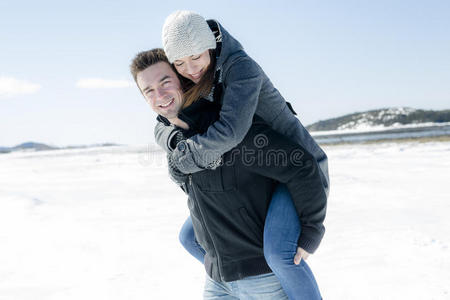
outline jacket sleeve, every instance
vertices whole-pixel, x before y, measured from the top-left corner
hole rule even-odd
[[[262,69],[250,58],[245,56],[237,59],[228,69],[224,71],[224,84],[223,101],[222,106],[218,120],[210,126],[205,133],[196,135],[186,141],[187,146],[183,153],[177,153],[178,149],[174,149],[174,157],[178,157],[177,162],[177,168],[184,173],[194,173],[209,167],[219,160],[223,154],[227,152],[236,146],[243,140],[251,125],[253,116],[255,113],[258,102],[260,91],[264,80]]]
[[[178,130],[175,126],[171,125],[166,125],[163,123],[159,121],[157,121],[157,123],[154,129],[155,140],[158,145],[163,148],[163,150],[167,153],[169,153],[173,151],[172,146],[171,148],[170,143],[172,139],[176,134]]]
[[[253,125],[240,147],[236,148],[243,152],[239,155],[242,158],[241,163],[252,172],[271,178],[279,182],[286,184],[299,217],[301,224],[301,234],[297,245],[312,254],[318,247],[324,234],[325,230],[323,223],[326,216],[327,196],[322,183],[318,164],[314,157],[301,146],[293,142],[284,136],[276,132],[267,125]]]

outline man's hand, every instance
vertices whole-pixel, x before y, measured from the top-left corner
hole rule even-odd
[[[296,265],[300,264],[302,257],[305,260],[309,257],[310,253],[309,253],[305,250],[299,247],[298,247],[296,255],[294,257],[294,262]]]

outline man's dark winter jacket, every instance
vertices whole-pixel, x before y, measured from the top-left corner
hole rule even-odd
[[[263,250],[263,231],[266,213],[275,187],[278,182],[286,184],[300,218],[302,228],[299,240],[299,246],[312,253],[317,249],[324,233],[323,221],[325,217],[327,197],[322,186],[318,165],[313,156],[296,143],[273,130],[260,118],[255,116],[252,126],[243,141],[236,147],[224,155],[222,165],[214,170],[206,170],[189,175],[186,183],[189,196],[188,204],[197,240],[206,252],[204,265],[209,276],[217,281],[232,281],[255,275],[271,272],[265,260]],[[204,131],[217,119],[220,109],[215,103],[201,99],[182,111],[179,118],[188,123],[191,128],[187,135],[195,134]]]

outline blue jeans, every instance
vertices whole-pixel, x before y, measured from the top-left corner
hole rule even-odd
[[[290,299],[321,299],[319,289],[313,274],[306,262],[302,259],[299,265],[294,264],[293,259],[297,250],[297,243],[301,231],[301,227],[299,218],[288,191],[284,184],[279,184],[274,192],[266,217],[264,231],[264,254],[267,262],[270,267],[279,280],[284,290]],[[191,218],[189,217],[183,226],[180,232],[180,241],[189,253],[203,263],[205,252],[195,239]]]
[[[249,299],[260,300],[287,300],[288,298],[280,284],[280,282],[276,276],[272,273],[271,273],[248,277],[240,280],[229,282],[216,282],[207,275],[206,277],[204,291],[203,299],[208,300],[218,299],[223,300]]]

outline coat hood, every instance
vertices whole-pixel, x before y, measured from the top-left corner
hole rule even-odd
[[[244,50],[241,44],[216,20],[207,20],[208,24],[213,32],[216,38],[216,44],[217,42],[216,51],[216,70],[222,69],[224,65],[230,57],[239,52]]]

